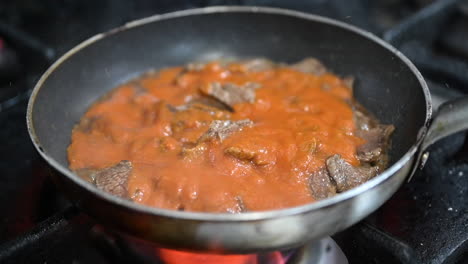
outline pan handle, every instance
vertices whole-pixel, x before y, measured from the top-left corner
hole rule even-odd
[[[439,106],[439,108],[427,130],[426,134],[422,142],[412,174],[413,175],[416,169],[423,167],[429,156],[429,152],[427,150],[432,144],[445,137],[456,133],[468,129],[468,95],[463,97],[448,101]],[[412,178],[410,177],[408,181]]]
[[[430,146],[437,141],[445,137],[461,131],[468,129],[468,95],[463,97],[448,101],[439,106],[437,113],[435,114],[424,139],[421,146],[421,152],[425,152],[428,148]]]

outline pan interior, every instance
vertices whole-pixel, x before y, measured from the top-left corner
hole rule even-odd
[[[36,96],[33,108],[32,124],[43,151],[63,166],[68,168],[67,155],[67,148],[70,143],[71,130],[92,102],[117,85],[148,70],[184,64],[188,62],[223,58],[240,58],[265,57],[278,62],[293,62],[309,56],[316,57],[334,72],[342,76],[350,75],[356,77],[355,97],[384,123],[396,125],[390,156],[392,164],[406,153],[415,142],[419,130],[424,124],[426,116],[426,104],[423,90],[417,77],[403,61],[391,51],[366,37],[344,28],[331,24],[280,14],[253,12],[228,12],[226,13],[206,13],[179,17],[148,23],[109,35],[81,49],[62,62],[45,80]]]

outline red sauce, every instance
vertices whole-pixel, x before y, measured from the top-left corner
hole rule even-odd
[[[283,67],[257,72],[249,72],[240,64],[225,66],[213,61],[198,71],[183,72],[183,67],[168,68],[154,74],[148,74],[138,79],[139,88],[132,82],[119,86],[106,98],[94,104],[84,116],[94,122],[88,131],[76,129],[72,132],[72,142],[68,150],[71,169],[108,167],[126,159],[133,163],[133,170],[129,180],[128,189],[135,202],[160,208],[215,212],[235,212],[240,198],[248,211],[277,209],[305,204],[315,201],[309,189],[309,174],[324,166],[326,158],[334,154],[339,154],[350,164],[357,166],[356,147],[365,141],[353,135],[355,128],[352,110],[348,102],[352,99],[352,92],[342,79],[330,73],[318,76],[304,73]],[[233,106],[235,112],[221,111],[203,111],[192,109],[182,112],[172,112],[167,104],[174,106],[181,105],[192,99],[200,96],[200,88],[212,82],[242,84],[252,81],[261,85],[257,90],[254,103],[239,103]],[[211,121],[222,119],[238,120],[249,119],[255,123],[252,127],[246,127],[223,140],[213,140],[207,143],[206,148],[202,154],[194,157],[184,157],[180,154],[185,145],[196,141],[208,128]],[[225,150],[230,147],[240,147],[257,153],[254,159],[245,161],[226,154]],[[181,119],[185,125],[184,129],[178,129]]]

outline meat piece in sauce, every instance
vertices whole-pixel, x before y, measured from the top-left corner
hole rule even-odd
[[[319,200],[327,198],[332,196],[336,194],[336,187],[334,183],[330,178],[330,177],[329,173],[326,168],[322,168],[312,173],[309,178],[309,184],[312,195],[316,200]]]
[[[230,118],[230,112],[222,110],[213,106],[202,103],[200,100],[193,100],[186,104],[175,107],[171,106],[168,106],[170,111],[174,113],[172,117],[171,124],[171,128],[173,133],[178,133],[189,130],[194,129],[203,128],[207,125],[211,123],[213,119],[220,119],[222,120]],[[198,117],[196,121],[190,119],[194,116]],[[191,142],[196,142],[197,138]],[[214,99],[211,100],[215,101]]]
[[[366,143],[362,145],[357,148],[357,155],[359,160],[365,162],[374,162],[378,161],[385,150],[388,146],[389,139],[394,130],[394,125],[377,125],[376,127],[365,130],[357,130],[355,134],[360,137],[366,140]]]
[[[227,147],[224,151],[224,153],[242,161],[251,162],[258,166],[263,166],[275,163],[276,155],[269,155],[268,153],[275,153],[275,146],[269,142],[264,142],[260,139],[256,140],[253,140],[249,140],[246,142],[233,142],[233,145]]]
[[[301,72],[306,73],[317,75],[321,75],[326,73],[327,71],[326,67],[318,60],[314,58],[306,58],[296,63],[289,66],[289,67],[293,69]]]
[[[232,134],[236,132],[240,131],[245,127],[249,127],[253,125],[253,121],[246,119],[244,120],[235,121],[227,120],[214,120],[205,134],[201,136],[199,142],[205,141],[209,139],[218,139],[222,141]]]
[[[337,190],[337,192],[342,192],[358,186],[363,183],[367,181],[373,177],[378,173],[378,167],[373,167],[365,166],[355,167],[350,164],[343,159],[340,155],[337,154],[330,157],[326,160],[326,166],[331,178],[335,181]]]
[[[256,150],[241,148],[242,147],[232,146],[227,148],[223,151],[227,154],[232,156],[240,160],[253,162],[255,165],[262,166],[271,163],[269,160],[262,159],[261,155],[259,155],[261,150],[259,149],[253,148]]]
[[[226,148],[224,152],[240,160],[251,161],[256,157],[256,155],[255,151],[253,151],[245,149],[238,147],[233,146],[231,147]]]
[[[354,114],[354,120],[356,125],[356,129],[357,131],[362,130],[369,130],[370,128],[375,126],[376,124],[375,120],[363,111],[358,108],[362,108],[361,107],[357,106],[354,106],[353,112]]]
[[[388,159],[386,152],[390,144],[390,137],[395,129],[393,125],[385,125],[379,124],[378,120],[370,114],[369,114],[365,108],[358,103],[354,102],[352,105],[353,109],[354,119],[356,126],[355,135],[365,140],[367,142],[362,145],[357,147],[356,151],[357,153],[357,158],[363,163],[367,163],[373,165],[379,165],[381,170],[387,165]]]
[[[267,59],[261,58],[256,58],[258,59],[254,59],[243,61],[242,60],[241,64],[247,72],[257,72],[269,70],[273,69],[275,66],[275,64],[271,61]]]
[[[204,154],[207,149],[207,144],[204,142],[200,142],[202,143],[194,144],[188,144],[182,148],[182,152],[181,153],[184,158],[193,159],[198,157]]]
[[[131,162],[125,160],[120,162],[113,166],[101,169],[81,169],[76,171],[77,175],[90,182],[95,184],[99,189],[120,197],[127,197],[128,193],[127,189],[128,179],[131,174],[133,167]]]
[[[253,125],[253,122],[249,120],[241,120],[237,121],[225,120],[213,120],[208,130],[199,138],[197,143],[193,144],[187,144],[182,150],[182,156],[191,159],[196,158],[202,155],[207,150],[207,146],[206,142],[213,139],[217,139],[222,141],[234,133],[240,131],[245,127]]]
[[[201,89],[202,93],[211,96],[215,98],[221,102],[231,107],[236,104],[241,103],[254,103],[255,99],[255,90],[261,86],[257,83],[249,82],[241,86],[230,83],[226,83],[222,84],[217,82],[213,82],[205,86]]]

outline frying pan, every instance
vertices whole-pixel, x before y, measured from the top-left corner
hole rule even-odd
[[[382,205],[427,157],[427,147],[440,138],[468,127],[468,99],[460,99],[441,106],[438,115],[431,119],[431,99],[424,79],[412,63],[393,47],[371,34],[350,25],[323,17],[282,9],[259,7],[210,7],[159,15],[132,22],[106,33],[95,36],[80,44],[64,55],[47,70],[35,87],[28,105],[27,120],[30,136],[39,153],[58,172],[52,175],[55,182],[81,209],[99,222],[120,232],[161,247],[208,252],[243,253],[290,248],[338,232],[361,220]],[[78,177],[68,169],[67,150],[72,129],[91,103],[117,85],[149,70],[185,64],[189,62],[225,58],[241,58],[264,57],[281,62],[293,62],[309,56],[316,57],[337,74],[354,76],[357,81],[354,93],[357,100],[378,117],[382,122],[396,127],[390,152],[391,166],[378,176],[356,188],[321,201],[287,209],[237,214],[223,214],[175,211],[148,207],[105,193]]]

